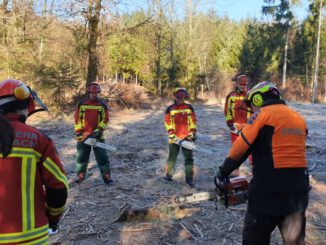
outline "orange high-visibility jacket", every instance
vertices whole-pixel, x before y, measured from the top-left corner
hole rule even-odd
[[[224,110],[225,120],[227,124],[231,123],[235,123],[244,124],[246,123],[251,114],[245,110],[243,109],[248,109],[246,105],[242,103],[246,95],[245,93],[239,93],[236,91],[232,91],[227,95],[224,107]]]
[[[75,133],[83,133],[83,138],[85,138],[92,133],[95,129],[100,128],[104,130],[109,122],[109,117],[108,106],[102,99],[96,100],[85,99],[80,101],[77,106],[74,117],[75,119]]]
[[[38,130],[32,127],[27,125],[19,120],[20,115],[5,115],[14,131],[14,138],[12,152],[5,159],[0,153],[0,244],[47,244],[48,238],[48,226],[49,222],[54,223],[58,222],[62,213],[63,213],[67,196],[68,185],[66,176],[52,140]]]
[[[189,104],[184,103],[184,104],[179,105],[173,104],[168,107],[167,108],[165,114],[165,125],[166,129],[169,134],[174,133],[178,138],[182,139],[189,135],[190,132],[196,132],[197,127],[196,118],[196,116],[193,107]]]
[[[242,131],[240,136],[234,143],[228,156],[235,161],[242,161],[247,154],[251,153],[253,161],[253,178],[251,184],[252,189],[258,188],[262,190],[278,192],[300,192],[308,190],[308,177],[305,142],[306,144],[307,128],[304,118],[301,115],[284,104],[279,103],[262,107],[260,112],[253,115],[248,124]]]

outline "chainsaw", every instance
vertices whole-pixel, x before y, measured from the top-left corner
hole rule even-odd
[[[226,207],[238,205],[244,203],[248,198],[249,183],[245,177],[234,177],[232,178],[225,178],[222,182],[215,178],[215,183],[216,187],[215,190],[210,191],[206,192],[200,192],[192,194],[176,196],[173,201],[177,204],[184,204],[188,203],[199,202],[209,200],[213,200],[217,203],[222,203]]]
[[[187,149],[201,152],[207,154],[213,154],[213,151],[210,150],[199,146],[197,145],[192,141],[186,140],[186,137],[185,139],[181,139],[177,138],[173,143],[179,145],[184,148]]]
[[[117,148],[113,146],[99,141],[95,138],[91,137],[87,137],[85,141],[82,141],[86,144],[91,146],[96,147],[102,148],[107,150],[110,151],[114,152],[117,151]]]

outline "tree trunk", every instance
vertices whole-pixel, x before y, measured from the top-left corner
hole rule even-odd
[[[87,52],[88,50],[88,63],[87,76],[86,85],[87,87],[90,83],[95,82],[98,74],[98,66],[97,45],[97,40],[99,36],[99,30],[98,26],[100,18],[101,4],[101,0],[88,0],[88,30],[89,34],[88,47]],[[95,8],[93,8],[94,3],[95,4]]]
[[[285,34],[286,35],[285,39],[284,54],[283,66],[282,83],[282,88],[284,89],[286,86],[286,80],[287,68],[287,64],[288,48],[289,31],[288,29]]]
[[[316,96],[318,84],[318,78],[319,60],[319,55],[320,37],[321,30],[322,14],[322,6],[323,2],[322,0],[320,1],[319,12],[319,16],[318,31],[317,38],[316,53],[315,66],[313,83],[312,96],[312,103],[315,103],[317,95]]]

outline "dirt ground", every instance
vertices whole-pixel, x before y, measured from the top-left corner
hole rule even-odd
[[[118,151],[110,156],[112,175],[114,182],[112,186],[105,185],[102,181],[93,154],[89,166],[88,177],[86,181],[79,185],[73,185],[70,190],[67,207],[60,224],[60,232],[50,238],[51,244],[75,245],[110,244],[128,244],[132,245],[143,244],[151,245],[156,244],[241,244],[241,232],[246,204],[227,209],[210,201],[168,209],[172,196],[210,190],[214,188],[213,178],[215,170],[223,161],[230,147],[229,134],[224,122],[223,109],[220,105],[193,104],[197,114],[199,135],[197,144],[212,150],[214,154],[206,155],[199,152],[194,152],[196,170],[195,175],[196,188],[191,189],[184,182],[184,171],[182,154],[179,155],[173,183],[168,183],[162,179],[168,151],[167,139],[163,123],[165,105],[153,110],[135,110],[115,111],[111,112],[111,125],[105,133],[106,142],[117,147]],[[307,155],[310,167],[315,166],[311,174],[311,185],[310,202],[307,212],[307,228],[306,243],[311,245],[326,244],[326,132],[324,128],[326,124],[326,105],[296,104],[290,104],[303,114],[307,121],[309,129]],[[69,179],[75,178],[76,143],[74,139],[72,115],[55,119],[43,116],[43,121],[33,119],[29,122],[46,132],[55,142]],[[151,218],[120,222],[114,222],[127,205],[136,208],[144,208],[151,207],[157,211]],[[271,244],[282,244],[279,232],[275,231],[273,235]],[[244,175],[248,174],[248,164],[244,163],[241,170]]]

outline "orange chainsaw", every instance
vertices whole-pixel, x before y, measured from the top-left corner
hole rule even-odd
[[[225,205],[225,207],[238,205],[244,203],[248,198],[249,183],[245,177],[234,177],[232,178],[225,178],[222,182],[215,178],[216,189],[212,191],[193,193],[195,194],[182,195],[174,197],[174,203],[179,204],[183,204],[204,201],[209,200],[213,200],[217,203],[221,203]]]

